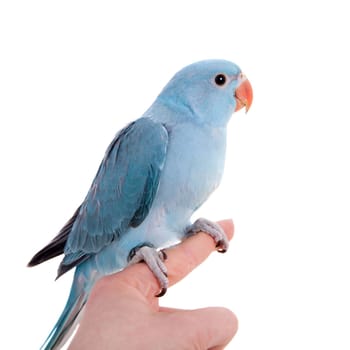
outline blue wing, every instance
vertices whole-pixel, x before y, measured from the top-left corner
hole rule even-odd
[[[140,225],[147,215],[152,204],[157,191],[161,172],[165,161],[168,142],[168,133],[165,127],[161,124],[153,121],[149,118],[141,118],[120,131],[112,142],[107,151],[89,191],[79,210],[68,237],[64,250],[65,256],[59,268],[58,277],[90,256],[97,253],[113,241],[119,238],[128,228]]]

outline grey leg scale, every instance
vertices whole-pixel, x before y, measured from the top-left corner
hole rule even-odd
[[[209,220],[202,218],[197,219],[192,225],[187,228],[186,235],[192,235],[201,232],[207,233],[209,235],[213,238],[216,244],[217,251],[221,253],[225,253],[228,249],[229,245],[229,242],[221,226],[216,223]]]
[[[155,296],[159,297],[163,296],[166,292],[169,284],[167,276],[167,270],[164,261],[167,257],[165,253],[161,250],[159,251],[152,247],[148,245],[144,245],[139,247],[134,248],[130,253],[129,258],[129,265],[141,262],[145,262],[154,275],[158,281],[161,289],[159,293]]]

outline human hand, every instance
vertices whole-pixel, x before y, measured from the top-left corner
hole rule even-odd
[[[146,350],[219,350],[224,348],[236,333],[237,329],[237,320],[235,316],[230,310],[219,307],[213,307],[194,310],[183,310],[160,307],[158,300],[155,296],[159,291],[159,285],[153,274],[145,264],[135,264],[118,273],[101,279],[94,288],[89,298],[78,330],[68,350],[126,349],[131,350],[141,349]],[[184,240],[181,244],[166,250],[167,258],[166,262],[170,287],[183,278],[197,266],[204,261],[215,248],[212,238],[202,232]],[[233,224],[231,220],[219,222],[229,239],[233,237]]]

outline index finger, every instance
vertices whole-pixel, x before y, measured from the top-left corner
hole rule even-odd
[[[166,265],[168,270],[168,277],[170,286],[178,282],[186,276],[195,268],[203,262],[215,249],[215,244],[213,239],[207,233],[199,233],[192,236],[185,240],[180,244],[174,247],[167,249],[166,251],[168,258],[166,261]],[[218,222],[218,223],[223,229],[229,240],[231,240],[233,236],[234,226],[232,220],[226,220]]]
[[[182,279],[192,271],[196,267],[202,263],[215,249],[215,244],[213,239],[208,234],[200,232],[186,239],[176,246],[166,249],[167,258],[165,261],[168,273],[169,285],[173,285]],[[130,266],[124,270],[106,278],[114,280],[117,283],[125,283],[131,287],[135,288],[144,295],[153,299],[159,292],[159,283],[151,271],[146,264],[136,264]],[[232,220],[226,220],[218,222],[226,234],[229,240],[233,237],[234,226]]]

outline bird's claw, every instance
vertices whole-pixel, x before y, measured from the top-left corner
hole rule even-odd
[[[161,289],[159,293],[155,297],[162,297],[166,292],[169,284],[167,274],[167,269],[164,262],[167,258],[166,253],[162,250],[157,250],[152,246],[148,244],[143,244],[145,245],[135,247],[130,251],[128,261],[129,261],[129,265],[141,262],[145,262],[154,275],[158,281]]]
[[[228,249],[229,245],[229,242],[223,230],[219,224],[203,218],[199,218],[199,219],[195,221],[192,225],[188,227],[187,232],[186,230],[187,235],[192,235],[201,232],[207,233],[209,235],[213,238],[216,244],[216,250],[221,253],[225,253]]]
[[[216,248],[217,252],[221,253],[225,253],[227,252],[227,248],[226,244],[223,240],[219,240],[216,244]]]
[[[166,294],[167,290],[167,288],[161,288],[161,291],[156,295],[155,296],[159,298],[160,297],[164,296]]]

